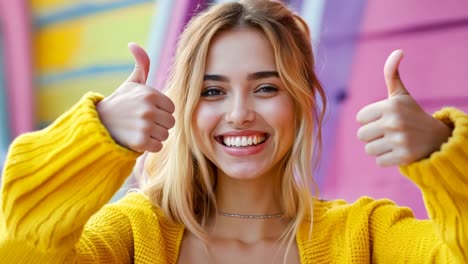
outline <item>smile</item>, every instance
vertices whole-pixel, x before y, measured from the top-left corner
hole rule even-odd
[[[268,140],[270,134],[266,133],[254,133],[256,134],[232,135],[222,135],[216,136],[216,141],[221,144],[227,147],[238,148],[244,148],[256,146],[261,144]]]
[[[225,146],[234,147],[244,147],[261,144],[262,143],[267,139],[266,135],[263,135],[259,136],[224,136],[222,141]]]

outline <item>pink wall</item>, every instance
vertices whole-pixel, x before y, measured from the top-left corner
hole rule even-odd
[[[32,79],[31,52],[30,44],[31,42],[30,16],[27,1],[23,0],[10,1],[6,0],[0,0],[0,24],[3,33],[5,61],[6,95],[8,99],[8,109],[11,125],[10,123],[11,134],[13,138],[22,133],[32,131],[34,127],[34,118],[33,114],[35,105],[33,99]]]
[[[468,111],[468,71],[467,67],[468,55],[468,1],[445,0],[443,5],[437,0],[419,1],[393,0],[395,1],[368,1],[364,12],[360,35],[358,39],[348,86],[348,97],[343,103],[338,123],[336,141],[332,156],[334,166],[330,166],[326,177],[325,192],[327,196],[344,198],[351,201],[362,195],[368,195],[378,198],[388,197],[401,205],[410,206],[418,217],[425,217],[426,213],[419,190],[409,181],[400,175],[397,168],[380,168],[375,165],[375,159],[367,156],[364,151],[364,144],[356,139],[356,132],[359,127],[355,120],[355,115],[364,105],[387,98],[387,93],[383,77],[383,65],[387,57],[392,50],[400,48],[405,51],[405,57],[400,67],[401,76],[408,89],[416,99],[429,113],[447,105],[452,105]]]

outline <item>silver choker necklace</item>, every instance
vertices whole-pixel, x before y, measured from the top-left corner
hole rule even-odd
[[[238,218],[249,219],[268,219],[281,217],[285,214],[274,214],[256,215],[248,215],[238,214],[226,213],[221,211],[217,211],[217,214],[228,217]]]

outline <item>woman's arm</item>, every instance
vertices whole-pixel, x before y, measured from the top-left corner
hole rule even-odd
[[[462,112],[452,108],[447,108],[435,114],[436,117],[445,123],[454,127],[451,137],[448,142],[442,145],[441,150],[434,153],[427,159],[405,166],[401,166],[401,172],[418,185],[422,192],[427,210],[431,220],[432,219],[437,236],[442,242],[456,258],[461,263],[468,263],[468,115]]]
[[[119,236],[126,232],[125,226],[113,224],[115,219],[120,219],[118,223],[125,223],[118,214],[109,213],[93,222],[103,226],[99,229],[114,230],[114,236],[104,236],[91,232],[82,232],[89,219],[108,202],[129,175],[138,156],[145,151],[158,151],[162,146],[161,142],[167,138],[168,132],[175,122],[171,114],[174,110],[173,104],[166,96],[145,84],[149,66],[149,59],[145,51],[132,43],[129,47],[137,61],[135,69],[128,79],[110,96],[104,99],[99,95],[89,93],[76,105],[44,130],[19,136],[11,145],[2,178],[0,221],[0,259],[5,260],[9,263],[28,262],[46,262],[52,258],[56,262],[73,262],[86,256],[99,259],[99,254],[104,254],[104,258],[119,261],[126,259],[127,253],[114,255],[115,252],[126,252],[134,246],[128,243],[129,236]],[[113,249],[87,252],[83,249],[105,241]]]
[[[373,243],[373,259],[379,263],[394,263],[397,258],[403,263],[439,262],[444,263],[468,263],[468,201],[468,115],[453,108],[447,108],[431,116],[425,112],[411,96],[399,78],[398,67],[403,55],[400,50],[391,54],[386,62],[384,72],[390,98],[365,107],[358,114],[357,119],[363,125],[358,132],[358,137],[366,143],[366,151],[369,155],[376,156],[377,162],[380,166],[401,165],[401,172],[416,184],[421,190],[431,219],[424,221],[416,220],[409,211],[390,206],[385,206],[375,209],[370,220],[371,231],[370,238]]]
[[[430,157],[400,168],[401,172],[416,184],[421,189],[430,218],[429,220],[421,220],[415,219],[410,209],[397,207],[392,204],[387,204],[374,209],[369,222],[369,232],[372,248],[372,260],[376,263],[468,263],[468,133],[468,115],[452,108],[447,108],[435,114],[436,117],[448,124],[454,124],[453,133],[448,142],[442,145],[440,150],[433,153]]]
[[[4,261],[7,256],[14,257],[10,263],[18,262],[16,258],[32,258],[52,257],[67,258],[72,257],[74,247],[80,237],[81,232],[88,219],[106,203],[120,187],[131,171],[138,153],[126,149],[116,144],[102,124],[94,106],[101,100],[101,96],[89,93],[77,104],[46,129],[20,136],[10,146],[2,178],[1,223],[2,221],[0,256]],[[25,254],[25,248],[35,249]]]

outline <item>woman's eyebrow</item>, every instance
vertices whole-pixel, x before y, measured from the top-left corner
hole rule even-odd
[[[276,71],[259,71],[261,72],[257,72],[249,74],[247,78],[249,80],[256,80],[266,78],[274,77],[279,78],[279,73]]]
[[[229,78],[226,77],[226,76],[214,74],[205,74],[203,78],[204,81],[214,81],[225,82],[229,82]]]
[[[248,80],[256,80],[261,79],[274,77],[279,78],[279,73],[276,71],[262,71],[258,72],[250,73],[247,77]],[[205,74],[203,78],[204,81],[215,81],[224,82],[228,82],[231,80],[227,77],[222,75],[214,74]]]

